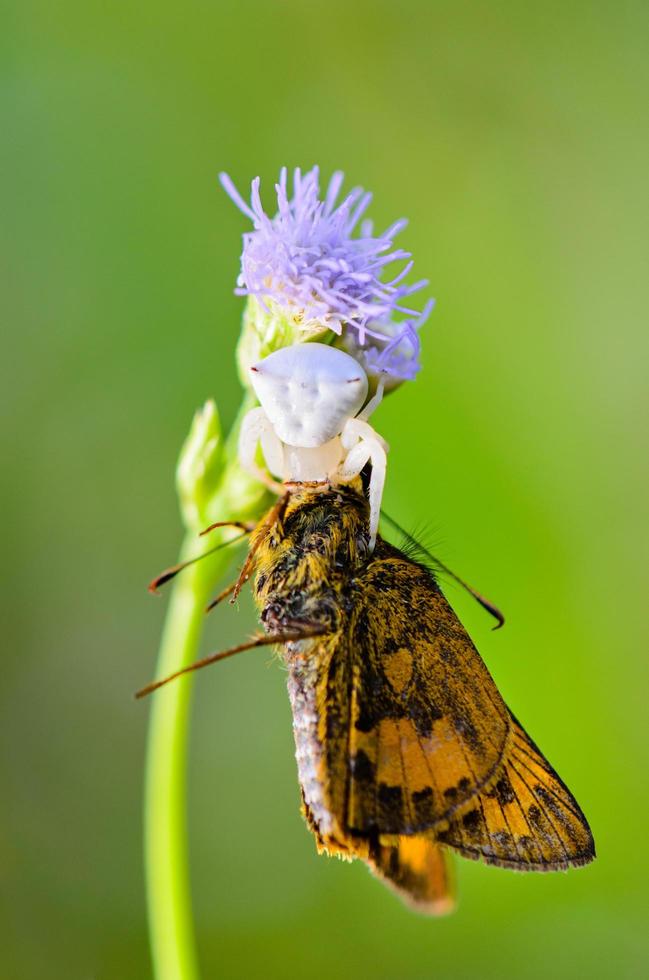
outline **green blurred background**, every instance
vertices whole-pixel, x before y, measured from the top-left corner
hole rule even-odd
[[[205,671],[197,684],[191,752],[190,824],[195,911],[204,977],[421,978],[641,977],[647,975],[647,599],[646,307],[649,143],[647,124],[649,12],[646,2],[338,2],[23,2],[5,4],[1,44],[3,346],[3,662],[1,690],[0,974],[9,978],[140,978],[149,976],[140,828],[147,705],[132,701],[132,691],[151,677],[166,602],[146,595],[147,579],[174,558],[180,539],[172,469],[195,407],[214,394],[228,423],[240,400],[232,359],[243,302],[232,295],[245,221],[218,187],[215,173],[226,168],[242,188],[258,173],[268,194],[281,164],[338,168],[376,193],[372,215],[381,226],[404,214],[412,221],[403,237],[439,304],[424,331],[424,369],[417,381],[387,400],[375,420],[392,446],[385,508],[410,528],[422,529],[438,555],[498,603],[509,619],[501,633],[456,589],[448,590],[508,701],[570,785],[592,822],[600,857],[593,866],[564,875],[523,876],[458,860],[460,910],[449,920],[429,921],[410,914],[360,867],[319,859],[299,815],[289,709],[282,671],[262,652]],[[235,642],[252,628],[252,613],[222,608],[207,627],[206,651]]]

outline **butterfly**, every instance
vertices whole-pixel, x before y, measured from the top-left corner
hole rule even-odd
[[[293,485],[251,533],[249,553],[236,584],[221,594],[237,594],[244,582],[254,577],[253,592],[264,634],[239,646],[203,659],[179,674],[252,647],[276,643],[287,669],[303,815],[321,853],[365,861],[373,873],[416,910],[436,916],[454,908],[451,853],[520,871],[553,871],[586,864],[596,856],[590,828],[576,800],[508,708],[473,643],[444,596],[432,568],[379,537],[372,553],[368,546],[368,504],[359,478],[346,485]],[[172,678],[164,678],[138,693],[146,694]]]

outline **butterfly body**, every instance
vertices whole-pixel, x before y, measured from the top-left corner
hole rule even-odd
[[[434,913],[448,910],[451,902],[447,851],[521,870],[552,870],[585,863],[595,855],[589,828],[573,797],[511,715],[479,655],[447,601],[431,571],[379,537],[373,552],[368,549],[368,507],[359,479],[350,485],[295,488],[273,520],[260,523],[251,543],[256,573],[254,591],[263,627],[275,636],[304,629],[306,638],[282,644],[293,713],[297,763],[305,816],[321,851],[366,861],[375,873],[421,910]]]

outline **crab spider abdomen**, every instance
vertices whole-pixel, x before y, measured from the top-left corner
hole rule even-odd
[[[280,440],[289,446],[312,448],[323,446],[340,433],[347,419],[355,416],[365,401],[368,390],[368,381],[364,370],[354,358],[337,348],[315,342],[296,344],[276,351],[249,369],[252,385],[259,401]]]

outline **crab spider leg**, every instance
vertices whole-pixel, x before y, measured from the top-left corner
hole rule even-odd
[[[359,440],[367,442],[377,442],[386,453],[389,449],[388,444],[367,422],[357,417],[348,420],[345,425],[340,436],[342,445],[345,450],[349,450],[353,448]]]
[[[360,421],[366,421],[378,407],[383,400],[385,381],[383,377],[381,377],[378,383],[377,389],[374,395],[361,411],[357,414],[356,419]]]
[[[371,462],[372,466],[369,487],[370,520],[369,529],[369,549],[371,553],[374,549],[379,525],[381,503],[386,473],[386,453],[379,437],[374,436],[362,440],[351,448],[340,469],[340,474],[343,479],[350,479],[359,474],[367,462]]]
[[[258,407],[249,411],[243,420],[240,431],[238,447],[239,457],[242,467],[274,492],[280,494],[284,492],[284,488],[258,466],[255,460],[257,446],[261,443],[263,454],[269,469],[273,472],[281,475],[283,468],[283,447],[262,407]]]

